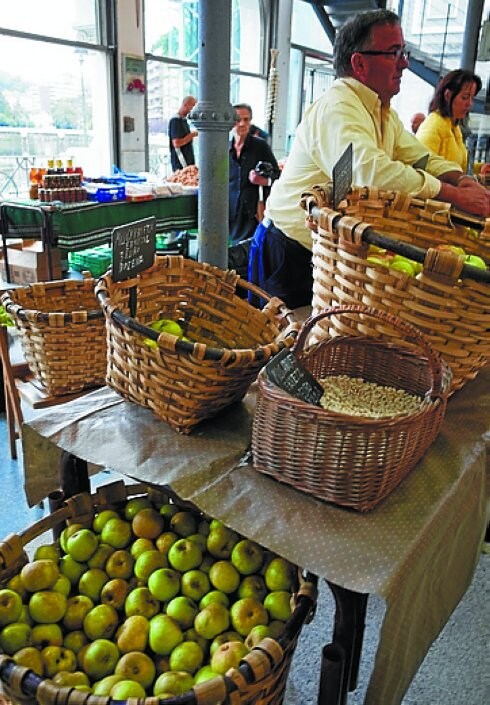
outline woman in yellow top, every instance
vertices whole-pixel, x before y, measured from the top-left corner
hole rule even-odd
[[[467,168],[468,155],[460,125],[471,109],[476,94],[481,90],[482,84],[480,77],[468,70],[458,69],[450,72],[441,79],[436,87],[434,95],[429,105],[429,114],[417,130],[416,137],[434,153],[448,160],[458,163],[465,173]]]

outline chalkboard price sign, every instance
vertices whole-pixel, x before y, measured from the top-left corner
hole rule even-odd
[[[341,201],[345,198],[352,185],[352,172],[353,150],[352,142],[350,143],[334,166],[332,175],[333,179],[333,208],[336,209]]]
[[[269,380],[293,396],[309,403],[319,406],[324,391],[322,387],[289,349],[284,349],[269,361],[265,367],[265,372]]]
[[[156,217],[151,217],[114,228],[112,232],[112,281],[121,281],[133,277],[139,272],[153,265],[156,248]]]

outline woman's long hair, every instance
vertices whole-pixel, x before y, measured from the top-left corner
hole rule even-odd
[[[434,95],[429,105],[429,112],[437,111],[444,117],[448,117],[452,118],[452,104],[455,98],[461,91],[464,85],[468,83],[474,83],[476,88],[475,96],[481,90],[482,86],[482,82],[479,76],[468,70],[461,69],[457,69],[447,73],[439,82],[436,87]],[[445,93],[449,90],[450,94],[449,100],[446,98]]]

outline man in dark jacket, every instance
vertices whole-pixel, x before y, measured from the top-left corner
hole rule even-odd
[[[261,209],[269,193],[271,182],[279,177],[280,172],[277,162],[271,149],[267,142],[250,134],[252,111],[250,105],[242,103],[233,106],[237,117],[229,150],[229,226],[231,243],[235,244],[252,236],[261,217]]]
[[[172,170],[174,172],[183,168],[186,166],[195,164],[195,159],[193,145],[193,140],[199,135],[196,130],[191,131],[187,118],[187,116],[195,106],[197,101],[193,96],[186,96],[183,101],[177,114],[171,118],[168,127],[169,142]]]

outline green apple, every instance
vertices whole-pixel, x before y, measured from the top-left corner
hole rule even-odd
[[[202,666],[204,658],[204,651],[198,643],[191,641],[183,641],[174,648],[170,654],[169,664],[171,671],[185,671],[193,674]]]
[[[78,655],[82,648],[88,644],[88,638],[82,630],[76,630],[68,632],[63,639],[62,644],[65,648],[70,649],[78,656]]]
[[[104,525],[101,534],[100,533],[102,542],[107,543],[116,549],[122,549],[127,547],[130,543],[133,535],[130,523],[118,517],[119,518],[110,518]]]
[[[168,553],[168,561],[171,567],[183,573],[184,572],[196,568],[201,564],[203,555],[202,549],[197,543],[186,538],[180,538],[170,546]]]
[[[17,622],[21,622],[29,625],[29,626],[33,626],[34,625],[34,621],[33,621],[29,611],[28,606],[27,604],[23,604],[22,607],[21,612],[17,620]]]
[[[484,260],[480,257],[476,255],[467,255],[465,259],[465,264],[470,265],[477,268],[485,270],[487,266]]]
[[[230,615],[228,609],[223,605],[219,603],[211,603],[197,614],[194,621],[194,628],[199,635],[207,639],[212,640],[219,634],[227,630],[230,625]]]
[[[262,576],[258,575],[249,575],[244,577],[239,586],[237,593],[239,598],[248,597],[252,597],[262,602],[268,591]]]
[[[177,671],[170,671],[160,674],[155,682],[153,690],[153,695],[160,697],[164,694],[171,694],[175,696],[181,696],[186,694],[191,689],[194,684],[194,678],[190,673]]]
[[[230,600],[227,594],[219,590],[211,590],[202,597],[199,603],[199,608],[203,609],[211,603],[216,602],[220,603],[226,607],[229,607]]]
[[[204,553],[207,549],[207,536],[203,534],[199,533],[194,533],[187,537],[187,539],[194,542],[198,544],[201,549],[202,553]]]
[[[387,268],[389,267],[392,258],[381,254],[377,255],[369,255],[365,260],[370,264],[381,266]]]
[[[58,542],[54,542],[52,543],[39,545],[35,550],[33,558],[34,562],[39,559],[50,559],[57,563],[61,557],[61,553],[60,546]]]
[[[22,611],[22,600],[19,594],[13,590],[6,588],[0,589],[0,627],[17,621]]]
[[[108,581],[109,577],[105,571],[99,568],[88,568],[81,576],[78,583],[78,593],[87,596],[95,603],[99,602],[102,588]]]
[[[163,602],[170,600],[178,594],[180,589],[180,574],[175,570],[168,568],[160,568],[151,573],[148,580],[148,588],[151,594],[154,598]]]
[[[12,590],[18,594],[23,602],[26,602],[28,599],[28,592],[25,588],[19,573],[17,573],[9,579],[5,585],[5,588]]]
[[[66,553],[79,562],[87,562],[95,552],[99,543],[99,538],[91,529],[83,528],[69,535],[66,541]]]
[[[189,511],[179,511],[170,518],[169,526],[171,531],[173,531],[182,537],[186,537],[197,532],[197,522],[193,513]]]
[[[130,651],[121,656],[115,668],[115,673],[121,675],[126,679],[134,680],[141,684],[146,689],[150,688],[154,681],[156,676],[156,671],[154,662],[148,655],[140,651]]]
[[[129,548],[130,552],[134,559],[136,561],[141,554],[146,551],[155,550],[157,547],[154,542],[149,539],[145,538],[137,538],[131,543]]]
[[[160,609],[160,601],[154,597],[146,586],[141,586],[133,589],[128,595],[126,599],[124,608],[126,617],[129,617],[135,615],[141,615],[149,619],[158,613]]]
[[[399,260],[397,261],[392,261],[390,264],[390,269],[396,271],[406,274],[411,277],[414,277],[416,273],[416,269],[410,261],[407,260],[403,261]]]
[[[220,522],[215,523],[211,521],[209,534],[207,537],[207,549],[210,554],[216,558],[221,559],[226,559],[230,558],[233,547],[240,539],[238,534]]]
[[[92,528],[97,534],[101,534],[102,530],[109,519],[119,519],[120,517],[118,513],[113,509],[104,509],[95,516],[92,523]]]
[[[46,590],[34,593],[30,597],[28,605],[30,614],[34,622],[42,624],[57,623],[63,619],[67,605],[67,599],[62,593]]]
[[[52,587],[53,591],[62,593],[66,598],[70,595],[72,588],[71,582],[67,576],[60,574]]]
[[[101,679],[113,673],[120,656],[119,651],[115,643],[107,639],[98,639],[88,644],[83,656],[83,669],[92,681]]]
[[[213,671],[223,676],[230,668],[238,668],[240,662],[250,651],[242,641],[228,641],[218,647],[211,657],[210,665]]]
[[[104,569],[110,578],[120,578],[127,579],[132,576],[134,564],[135,560],[129,551],[125,549],[117,549],[109,556]]]
[[[217,649],[223,644],[233,641],[244,641],[243,637],[237,632],[233,630],[229,630],[217,635],[213,640],[210,645],[209,650],[210,658],[214,654]]]
[[[241,539],[233,548],[231,554],[231,562],[238,570],[243,575],[248,576],[258,572],[263,564],[264,556],[263,549],[256,543],[248,539]]]
[[[110,556],[114,553],[116,549],[108,544],[100,542],[97,547],[94,553],[91,557],[87,562],[88,568],[98,568],[104,570],[107,562]]]
[[[151,550],[145,551],[139,555],[134,564],[134,574],[140,581],[147,582],[150,576],[155,570],[168,567],[168,563],[166,555],[155,549]]]
[[[77,666],[77,660],[74,652],[61,646],[46,646],[41,652],[44,664],[45,673],[48,678],[52,678],[58,671],[75,671]]]
[[[81,576],[88,568],[88,564],[75,561],[70,555],[63,555],[59,562],[60,572],[68,578],[73,586],[78,584],[78,582]]]
[[[63,633],[60,625],[56,623],[54,624],[37,624],[32,627],[31,634],[31,645],[39,649],[40,650],[50,645],[57,646],[63,646]]]
[[[28,563],[21,569],[20,576],[25,589],[32,593],[37,591],[51,589],[55,583],[60,573],[58,565],[56,562],[50,559],[40,559]]]
[[[203,666],[195,673],[194,678],[194,684],[202,683],[206,681],[210,680],[220,675],[213,671],[210,664]]]
[[[210,580],[207,573],[197,569],[195,569],[186,571],[182,576],[181,581],[181,591],[183,595],[192,599],[198,602],[209,592],[211,588]]]
[[[297,569],[292,563],[281,557],[277,556],[271,560],[267,566],[264,577],[267,588],[271,591],[282,590],[287,590],[292,591],[295,582]]]
[[[165,531],[159,535],[155,541],[155,546],[162,554],[168,555],[169,548],[180,538],[175,532],[171,531]]]
[[[171,518],[178,512],[180,511],[178,506],[170,502],[166,502],[161,506],[159,511],[161,515],[164,519],[164,524],[167,528],[169,526]]]
[[[162,533],[164,526],[164,519],[158,511],[152,507],[147,507],[136,513],[131,522],[131,527],[134,535],[139,538],[147,538],[151,540],[155,539]]]
[[[120,652],[124,654],[133,651],[145,651],[147,647],[149,634],[149,620],[142,615],[132,615],[124,620],[117,629],[115,639]]]
[[[251,597],[248,597],[240,599],[232,604],[230,608],[230,616],[233,629],[243,636],[246,637],[254,626],[261,624],[268,624],[269,616],[267,611],[263,604]]]
[[[194,627],[190,627],[183,632],[183,641],[193,641],[199,644],[201,648],[206,655],[209,649],[209,641],[197,633]],[[166,670],[170,670],[169,668]]]
[[[25,623],[19,622],[13,622],[3,627],[0,632],[0,647],[3,652],[11,656],[21,649],[31,646],[31,626]]]
[[[100,696],[108,697],[113,686],[118,682],[123,681],[123,676],[112,674],[107,676],[93,683],[93,694]]]
[[[87,675],[82,671],[78,670],[73,672],[67,671],[59,671],[53,676],[52,680],[57,686],[64,687],[68,687],[85,686],[90,687],[90,681]]]
[[[149,642],[150,647],[157,655],[168,656],[176,646],[183,641],[183,636],[182,631],[178,623],[173,619],[167,615],[163,614],[158,614],[150,619]]]
[[[105,604],[99,604],[92,608],[86,615],[83,622],[83,629],[89,640],[93,641],[97,639],[110,639],[114,634],[118,625],[118,616],[117,612],[111,605]]]
[[[269,625],[263,625],[259,624],[252,628],[246,638],[244,642],[248,649],[251,649],[257,646],[263,639],[267,637],[271,637],[271,630]]]
[[[17,665],[27,668],[33,671],[34,673],[42,678],[44,675],[44,662],[40,652],[35,646],[28,646],[18,651],[13,655],[13,659]]]
[[[137,513],[143,509],[149,508],[153,507],[151,500],[147,497],[143,496],[130,498],[126,503],[124,509],[124,517],[127,521],[131,521]]]
[[[292,612],[290,604],[291,600],[291,592],[284,590],[277,591],[273,591],[268,594],[264,600],[264,606],[267,610],[271,619],[285,621],[290,617]]]
[[[114,684],[110,692],[110,698],[113,700],[125,701],[131,698],[140,698],[144,699],[146,696],[146,692],[143,686],[135,680],[128,679],[124,679]]]
[[[227,560],[219,560],[212,565],[209,571],[209,579],[214,588],[228,594],[235,592],[238,588],[241,578],[240,574],[235,566]]]
[[[129,585],[127,581],[122,578],[113,578],[103,585],[100,595],[100,602],[103,604],[107,604],[111,606],[116,610],[120,610],[124,608],[126,598],[129,592]]]
[[[166,614],[178,622],[182,629],[188,629],[193,625],[195,616],[196,616],[199,610],[197,605],[194,600],[184,595],[178,595],[169,601],[166,607]]]
[[[70,631],[83,629],[83,621],[87,613],[94,607],[94,603],[92,599],[85,595],[78,594],[68,598],[65,613],[63,619],[63,624],[66,629]]]
[[[81,529],[86,527],[81,523],[74,523],[65,527],[61,532],[59,540],[61,549],[63,553],[67,554],[67,540],[72,534]]]

